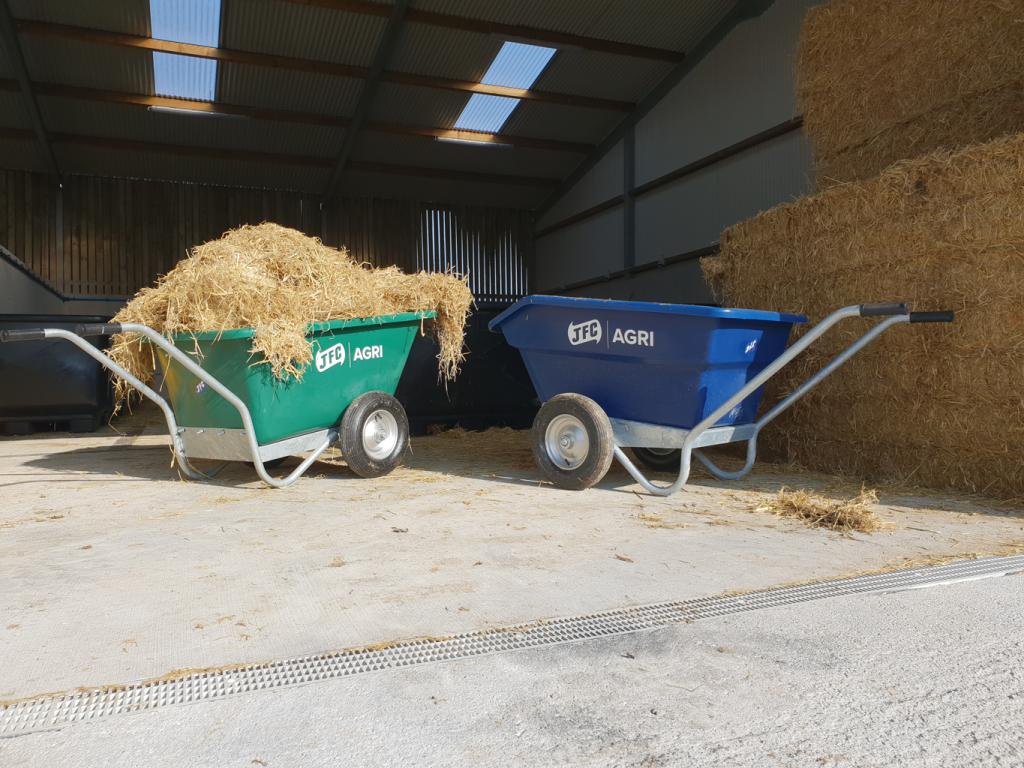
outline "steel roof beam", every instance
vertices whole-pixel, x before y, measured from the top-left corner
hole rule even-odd
[[[31,124],[44,156],[44,162],[50,174],[59,179],[60,173],[52,147],[48,139],[45,126],[34,95],[29,75],[24,60],[15,26],[15,22],[11,16],[7,0],[0,0],[0,39],[7,51],[28,110]]]
[[[38,96],[78,99],[103,103],[123,104],[144,107],[160,107],[215,114],[233,115],[260,120],[329,127],[345,129],[351,124],[349,118],[327,115],[250,107],[216,102],[199,102],[179,98],[145,95],[36,82],[31,85]],[[363,130],[367,131],[419,137],[449,139],[487,144],[511,145],[517,147],[586,154],[594,150],[594,145],[589,144],[504,134],[367,121],[363,123]],[[16,80],[0,79],[0,91],[19,91],[19,85]]]
[[[341,147],[335,166],[323,192],[325,196],[331,195],[336,187],[360,131],[378,90],[381,76],[392,55],[398,41],[402,23],[410,0],[396,0],[375,52],[371,66],[363,83],[359,98]]]
[[[684,53],[676,51],[595,38],[519,25],[499,23],[415,9],[409,9],[405,15],[405,21],[482,34],[507,40],[567,49],[577,49],[678,64],[684,57]],[[384,17],[388,16],[390,6],[365,0],[283,0],[294,4],[320,7],[351,13]]]
[[[15,22],[18,33],[72,40],[89,43],[171,53],[232,63],[359,79],[366,79],[370,70],[364,67],[312,60],[194,45],[132,35],[50,23],[20,20]],[[381,81],[420,87],[502,96],[511,98],[610,111],[631,112],[636,105],[628,102],[529,89],[521,89],[487,85],[480,83],[384,70],[380,75]]]
[[[255,162],[315,168],[329,170],[335,167],[336,159],[305,156],[231,150],[217,148],[168,144],[61,133],[47,134],[50,143],[125,151],[133,151],[242,162]],[[549,188],[557,186],[560,180],[551,178],[469,172],[425,167],[392,165],[351,161],[345,167],[351,171],[470,182]],[[32,130],[0,128],[0,140],[34,141],[37,137]]]

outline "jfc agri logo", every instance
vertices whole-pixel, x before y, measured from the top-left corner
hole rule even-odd
[[[316,353],[315,359],[316,367],[319,372],[323,372],[334,366],[344,363],[345,359],[345,350],[344,345],[339,343],[325,350],[321,350]]]
[[[577,324],[570,324],[568,327],[568,339],[573,346],[588,342],[599,342],[602,338],[602,329],[600,321],[596,319]]]

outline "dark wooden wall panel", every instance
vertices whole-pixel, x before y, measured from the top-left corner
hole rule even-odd
[[[380,267],[396,265],[406,272],[448,270],[470,275],[470,285],[479,301],[507,303],[527,293],[532,242],[529,212],[357,197],[334,197],[324,201],[297,193],[85,176],[66,176],[60,189],[43,174],[0,170],[0,242],[37,274],[69,296],[130,296],[173,268],[196,245],[216,238],[236,226],[272,221],[319,238],[332,247],[346,246],[356,260]]]

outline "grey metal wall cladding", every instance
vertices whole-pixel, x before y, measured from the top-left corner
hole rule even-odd
[[[387,68],[392,70],[474,82],[480,82],[503,44],[502,40],[481,34],[414,23],[407,23],[402,26],[399,41]]]
[[[674,64],[581,50],[558,51],[534,84],[533,89],[634,102],[638,102],[673,69]]]
[[[807,8],[820,3],[813,0],[777,0],[762,16],[742,23],[640,122],[636,129],[636,182],[641,184],[790,119],[798,113],[795,97],[793,61],[801,27]]]
[[[813,181],[813,165],[809,143],[800,132],[792,132],[692,175],[655,190],[639,198],[636,204],[637,263],[645,263],[707,246],[719,240],[721,230],[808,192]],[[591,275],[581,275],[578,280]]]
[[[361,195],[383,198],[443,203],[466,204],[506,208],[529,209],[538,204],[547,190],[530,187],[402,176],[398,175],[347,170],[343,173],[337,189],[338,194]]]
[[[502,127],[500,132],[518,135],[596,144],[614,128],[624,117],[624,113],[596,109],[522,100]]]
[[[436,141],[429,137],[414,137],[364,131],[359,136],[352,155],[352,160],[432,168],[440,168],[466,172],[501,174],[550,178],[560,178],[578,161],[578,157],[567,153],[518,147],[514,148],[494,145],[470,146]]]
[[[22,93],[18,90],[0,92],[0,128],[31,129],[32,125],[27,105]]]
[[[29,74],[33,81],[147,95],[154,94],[153,59],[150,51],[99,45],[88,43],[27,35],[21,35],[20,40]]]
[[[621,269],[622,260],[623,219],[621,206],[592,217],[585,222],[565,228],[535,241],[537,272],[537,284],[540,289],[550,288]]]
[[[537,229],[541,229],[602,203],[622,193],[623,187],[623,148],[621,140],[565,195],[536,224]],[[585,278],[581,275],[568,282]],[[614,269],[621,269],[621,264]]]
[[[370,121],[443,128],[452,128],[471,96],[467,92],[430,89],[391,83],[380,83],[367,118]]]
[[[327,169],[215,159],[203,157],[187,157],[119,149],[117,150],[58,144],[53,147],[62,172],[85,175],[163,181],[180,181],[192,183],[319,192],[326,183],[329,173]]]
[[[715,303],[716,299],[704,282],[699,259],[670,265],[664,268],[640,273],[629,279],[616,279],[567,291],[565,295],[591,298],[664,303],[691,304],[706,304]],[[542,291],[555,286],[541,286]]]
[[[352,114],[362,88],[364,80],[243,65],[221,62],[218,66],[218,101],[233,104],[346,117]]]
[[[150,21],[149,0],[119,0],[115,2],[100,2],[84,0],[8,0],[11,13],[15,18],[90,28],[149,37],[150,31]]]
[[[222,33],[223,45],[227,48],[360,66],[369,66],[386,23],[386,18],[345,12],[272,0],[243,0],[229,3]]]

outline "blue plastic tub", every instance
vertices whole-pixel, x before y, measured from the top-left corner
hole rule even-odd
[[[594,399],[610,417],[691,429],[784,352],[794,323],[806,323],[806,317],[762,311],[528,295],[490,322],[490,330],[503,332],[509,344],[519,349],[542,402],[562,393],[578,393]],[[754,421],[762,392],[759,388],[718,422],[720,426]]]

